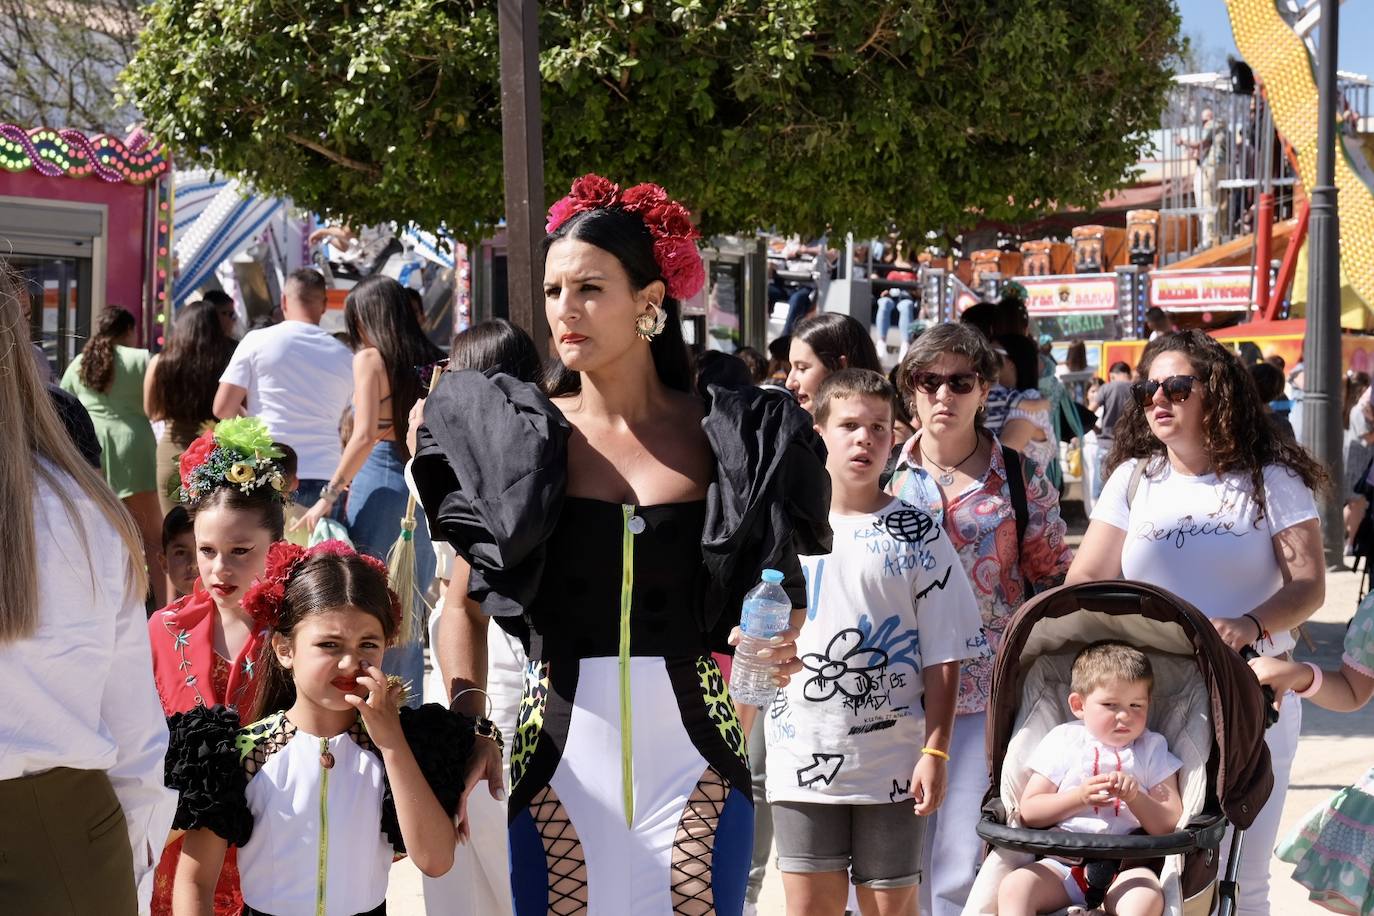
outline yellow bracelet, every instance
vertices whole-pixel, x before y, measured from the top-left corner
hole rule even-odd
[[[921,753],[931,755],[946,761],[950,761],[950,755],[946,752],[935,748],[923,746],[921,749]]]

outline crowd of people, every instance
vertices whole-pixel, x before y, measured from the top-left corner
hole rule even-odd
[[[868,327],[843,314],[801,312],[767,352],[689,354],[679,308],[705,281],[688,212],[653,184],[622,188],[592,174],[550,209],[543,288],[555,359],[509,321],[483,321],[456,336],[445,364],[399,283],[372,277],[348,292],[345,341],[324,332],[325,280],[306,268],[286,281],[280,323],[235,340],[232,315],[209,300],[184,307],[161,354],[136,348],[130,313],[110,309],[56,390],[26,351],[18,289],[0,273],[0,419],[10,427],[0,487],[13,512],[0,578],[0,794],[10,814],[0,832],[0,892],[9,911],[37,914],[383,914],[392,858],[407,854],[423,874],[429,913],[753,913],[765,867],[776,862],[790,914],[970,913],[984,848],[977,830],[991,786],[989,747],[1002,647],[1017,609],[1056,585],[1129,579],[1160,587],[1205,612],[1211,637],[1248,656],[1257,681],[1276,690],[1277,723],[1264,734],[1274,782],[1239,851],[1239,914],[1269,913],[1269,871],[1306,698],[1334,710],[1358,709],[1374,692],[1374,601],[1360,607],[1339,672],[1292,662],[1293,630],[1322,605],[1326,580],[1316,499],[1332,482],[1272,413],[1272,379],[1202,332],[1159,326],[1140,358],[1072,391],[1034,337],[1023,304],[1011,296],[912,334],[889,372]],[[1159,652],[1123,631],[1076,647],[1059,723],[1031,750],[1014,801],[1018,825],[1091,834],[1168,834],[1189,817],[1181,758],[1150,714]],[[1166,880],[1147,862],[1088,877],[1078,861],[1028,856],[1003,877],[984,913],[1043,913],[1076,906],[1129,916],[1166,913]],[[765,708],[733,702],[727,688],[744,598],[768,569],[787,594],[792,617],[753,661],[768,664],[777,690]],[[1331,866],[1329,827],[1370,808],[1365,780],[1280,847],[1316,899],[1374,901],[1367,872]],[[1092,432],[1089,527],[1075,552],[1061,512],[1061,441],[1083,444]],[[1371,448],[1374,407],[1351,386],[1352,447]],[[1361,514],[1362,479],[1344,482],[1351,512]],[[885,319],[911,320],[894,286]],[[427,620],[432,663],[428,685],[420,630]],[[1070,384],[1086,366],[1071,350]]]

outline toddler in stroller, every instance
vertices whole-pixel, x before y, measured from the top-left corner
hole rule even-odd
[[[1142,583],[1122,580],[1063,586],[1038,595],[1016,613],[1007,626],[994,669],[988,717],[987,747],[991,781],[977,832],[992,848],[976,876],[964,916],[997,915],[999,887],[1017,869],[1052,856],[1083,863],[1085,882],[1105,889],[1119,870],[1149,863],[1163,891],[1165,916],[1208,914],[1215,903],[1219,916],[1234,913],[1235,875],[1244,830],[1254,822],[1274,784],[1269,755],[1264,739],[1266,699],[1244,660],[1222,641],[1205,615],[1168,591]],[[1155,677],[1145,727],[1163,736],[1169,752],[1181,763],[1176,772],[1180,803],[1173,823],[1164,834],[1105,835],[1028,827],[1019,806],[1030,778],[1032,754],[1051,730],[1076,718],[1067,704],[1074,661],[1085,646],[1108,639],[1141,648]],[[1234,828],[1226,859],[1220,855],[1229,822]],[[1227,861],[1224,879],[1217,881],[1220,862]],[[1037,822],[1054,824],[1063,817]]]
[[[1018,804],[1022,822],[1030,827],[1048,827],[1093,834],[1128,834],[1140,827],[1153,836],[1172,832],[1182,810],[1176,773],[1183,763],[1169,751],[1163,736],[1146,728],[1153,674],[1147,655],[1121,642],[1103,641],[1085,647],[1073,662],[1068,706],[1077,720],[1054,727],[1041,741],[1027,763],[1031,774]],[[1155,916],[1163,911],[1163,891],[1151,869],[1108,863],[1115,876],[1090,882],[1084,865],[1050,857],[1016,870],[1002,882],[998,895],[999,916],[1029,916],[1073,905],[1104,906],[1110,916]]]

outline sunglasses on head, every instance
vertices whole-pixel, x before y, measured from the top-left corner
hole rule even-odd
[[[1138,404],[1143,408],[1150,403],[1159,389],[1163,388],[1166,397],[1172,403],[1179,403],[1188,400],[1195,382],[1200,381],[1195,375],[1174,375],[1161,380],[1153,380],[1139,381],[1132,383],[1131,389]]]
[[[913,387],[928,395],[935,395],[942,386],[948,385],[951,392],[957,395],[963,395],[972,392],[978,383],[979,377],[976,372],[959,372],[946,375],[929,372],[912,372],[911,381]]]

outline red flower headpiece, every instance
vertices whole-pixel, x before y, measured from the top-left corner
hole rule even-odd
[[[385,580],[389,574],[384,562],[374,557],[359,553],[346,543],[338,540],[328,540],[307,549],[284,541],[275,542],[269,547],[264,575],[246,591],[242,604],[243,609],[248,612],[258,627],[276,629],[280,622],[281,607],[288,582],[306,561],[314,557],[326,555],[345,556],[357,556]],[[402,607],[398,596],[388,587],[393,631],[399,631],[402,617]]]
[[[574,215],[597,209],[617,209],[640,216],[654,240],[654,255],[665,283],[668,295],[679,300],[690,298],[701,289],[705,281],[704,268],[695,242],[701,235],[691,222],[689,210],[670,198],[662,187],[651,183],[640,184],[622,191],[615,183],[595,174],[588,174],[574,180],[570,193],[555,203],[549,210],[546,231],[551,233]]]

